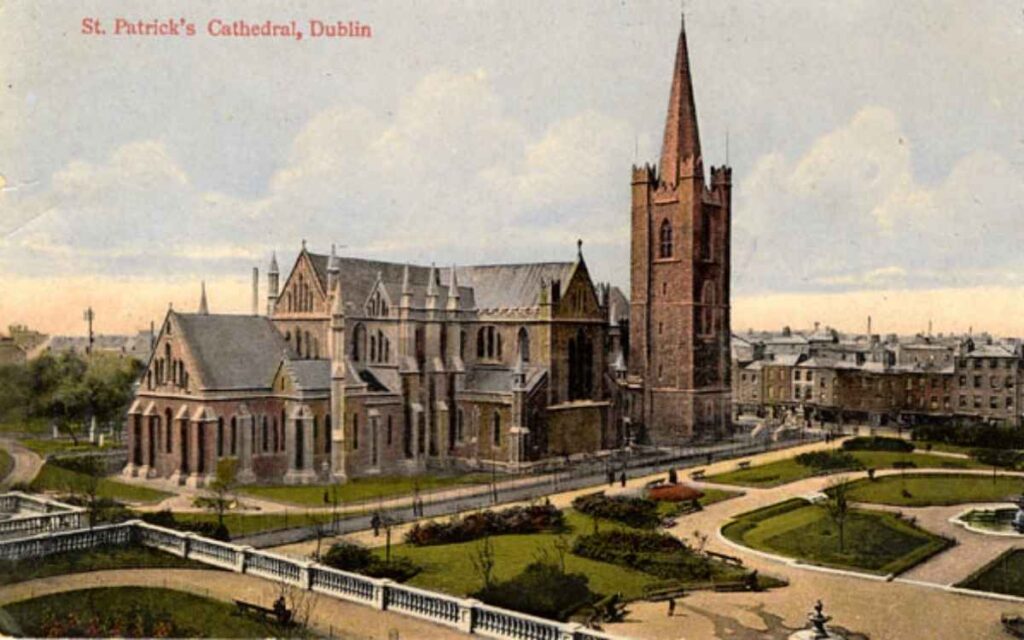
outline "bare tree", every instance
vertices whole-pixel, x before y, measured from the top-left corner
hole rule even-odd
[[[826,493],[828,497],[824,504],[824,506],[829,516],[836,525],[838,530],[839,549],[841,553],[844,549],[844,537],[846,520],[850,511],[848,496],[849,484],[844,477],[839,477],[830,482]]]
[[[215,479],[209,484],[208,488],[210,495],[203,500],[204,505],[217,514],[219,527],[224,528],[224,517],[233,500],[232,496],[236,483],[238,460],[234,458],[223,458],[217,464]]]
[[[493,572],[496,562],[495,554],[493,544],[489,535],[485,535],[477,544],[471,557],[471,562],[474,569],[482,579],[484,589],[489,588],[493,581]]]
[[[563,531],[557,534],[553,544],[558,559],[558,563],[561,573],[566,574],[566,558],[572,546],[571,539],[567,532]]]
[[[277,596],[274,607],[280,627],[279,631],[283,637],[305,637],[309,635],[307,631],[316,596],[313,592],[302,589],[281,579],[278,583]]]

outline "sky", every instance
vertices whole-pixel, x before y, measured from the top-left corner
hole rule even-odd
[[[167,307],[194,309],[204,279],[213,312],[248,312],[251,267],[265,271],[272,251],[286,270],[305,239],[313,251],[400,261],[470,264],[574,259],[578,237],[594,278],[628,285],[629,166],[658,159],[680,16],[680,0],[495,1],[201,2],[89,1],[10,0],[0,5],[0,52],[4,81],[0,97],[0,328],[17,321],[55,333],[82,333],[82,309],[94,306],[100,333],[131,332],[161,318]],[[798,327],[817,322],[860,331],[870,313],[877,331],[915,332],[934,320],[935,331],[989,330],[999,334],[1024,335],[1024,231],[1024,11],[1018,2],[917,0],[685,0],[686,22],[705,165],[728,163],[734,168],[733,329]],[[357,21],[373,29],[370,39],[221,38],[205,34],[210,19],[261,21]],[[196,37],[136,37],[111,34],[117,20],[182,19],[197,26]],[[82,34],[83,18],[100,19],[107,35]]]

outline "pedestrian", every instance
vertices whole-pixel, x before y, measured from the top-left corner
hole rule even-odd
[[[375,513],[371,519],[370,523],[374,533],[374,537],[379,537],[380,530],[381,524],[381,519],[379,513]]]
[[[669,598],[668,603],[668,616],[673,617],[675,612],[676,606],[676,602],[675,598]]]
[[[614,471],[608,469],[607,476],[608,485],[611,486],[613,485],[615,480],[615,476]]]
[[[626,475],[625,471],[623,471],[620,476],[620,484],[621,488],[626,486]]]

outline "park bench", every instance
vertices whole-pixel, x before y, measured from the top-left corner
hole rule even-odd
[[[235,599],[234,602],[239,613],[243,615],[250,614],[254,614],[263,618],[271,619],[282,624],[288,624],[291,620],[291,613],[288,609],[283,609],[283,615],[279,614],[275,609],[242,600]]]
[[[681,583],[675,582],[664,582],[645,585],[643,589],[644,599],[649,602],[659,602],[677,598],[681,598],[685,596],[685,588]]]
[[[690,475],[691,479],[697,481],[704,480],[706,476],[706,471],[703,469],[698,469],[691,472]]]
[[[737,566],[742,566],[743,564],[742,560],[736,557],[721,553],[713,551],[707,551],[705,552],[708,556],[716,558],[730,564]]]
[[[751,465],[751,461],[747,460],[743,460],[743,461],[738,462],[737,467],[738,469],[743,470],[749,469]]]

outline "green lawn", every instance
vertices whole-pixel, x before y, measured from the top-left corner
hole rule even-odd
[[[900,573],[947,547],[949,542],[896,517],[891,513],[851,510],[846,519],[843,550],[839,545],[838,528],[822,506],[810,505],[799,498],[740,516],[721,530],[724,536],[738,543],[756,549],[801,560],[813,564],[880,574]]]
[[[313,524],[317,522],[329,522],[329,517],[325,515],[313,516],[305,513],[298,512],[289,514],[281,513],[269,513],[265,514],[255,513],[248,514],[238,513],[231,513],[225,514],[224,521],[232,537],[244,536],[262,532]],[[176,520],[183,522],[217,522],[217,515],[213,513],[189,513],[175,512],[174,516]]]
[[[956,586],[974,590],[985,591],[1024,597],[1024,549],[1010,549],[980,569]]]
[[[329,499],[333,499],[332,491],[338,486],[338,498],[341,503],[356,502],[412,494],[417,484],[421,493],[440,489],[489,483],[491,474],[471,473],[460,475],[428,476],[409,477],[405,476],[384,476],[373,478],[355,478],[341,485],[326,485],[322,484],[299,486],[271,485],[260,485],[244,486],[239,489],[240,493],[275,501],[291,503],[297,505],[321,507],[325,506],[324,496],[326,491]]]
[[[14,461],[11,455],[5,449],[0,449],[0,482],[2,482],[13,469],[14,465]]]
[[[707,480],[711,482],[756,487],[773,487],[803,479],[816,474],[818,470],[797,463],[794,457],[784,460],[711,476]],[[917,468],[937,468],[948,469],[985,468],[974,460],[955,458],[931,454],[866,451],[851,452],[864,468],[884,469],[893,467],[895,463],[910,462]]]
[[[933,451],[970,455],[971,452],[978,449],[975,447],[968,447],[941,442],[929,441],[911,441],[919,450],[925,451],[929,445]]]
[[[114,448],[113,444],[109,443],[105,443],[103,447],[89,443],[87,439],[79,441],[77,445],[70,440],[58,439],[59,440],[36,438],[27,438],[19,440],[20,444],[42,456],[58,453],[76,453],[96,451],[104,451]]]
[[[700,490],[705,494],[698,501],[703,508],[719,502],[743,495],[743,492],[711,488],[704,488]]]
[[[21,420],[13,419],[9,419],[0,421],[0,433],[9,434],[33,434],[41,436],[52,433],[50,421],[42,418],[30,418]]]
[[[470,560],[480,541],[457,544],[427,546],[397,545],[392,548],[393,557],[407,557],[423,567],[423,571],[409,581],[410,585],[438,590],[463,597],[481,588],[482,580],[474,569]],[[567,571],[583,573],[589,576],[589,589],[604,594],[623,593],[626,598],[634,599],[642,596],[644,585],[658,583],[659,579],[653,575],[607,563],[586,559],[567,552],[565,562]],[[496,580],[506,580],[518,574],[529,564],[546,554],[553,561],[558,557],[554,544],[558,535],[551,533],[495,536],[491,538],[496,560],[494,575]],[[565,510],[570,539],[594,531],[591,518],[571,510]],[[600,521],[601,531],[623,527],[608,521]],[[386,553],[382,547],[373,552],[383,558]]]
[[[83,474],[60,467],[48,461],[42,468],[31,484],[32,489],[38,491],[53,491],[80,494],[84,492],[83,487],[88,483],[88,478]],[[102,477],[99,481],[97,497],[130,502],[153,502],[161,500],[172,495],[165,492],[141,486],[131,485]]]
[[[104,570],[140,568],[180,568],[211,569],[208,565],[180,558],[171,554],[146,547],[134,546],[105,546],[83,551],[77,551],[50,555],[43,558],[21,561],[0,560],[0,585],[4,585],[58,575]]]
[[[1007,476],[952,474],[909,474],[904,477],[900,475],[885,476],[872,481],[866,479],[854,481],[849,488],[848,497],[851,501],[913,507],[1008,501],[1017,498],[1024,490],[1024,478]]]
[[[237,615],[233,605],[169,589],[130,587],[116,587],[80,590],[40,597],[7,605],[5,609],[22,635],[37,637],[53,636],[142,637],[165,635],[172,637],[229,638],[281,637],[289,634],[288,630],[252,617]]]

